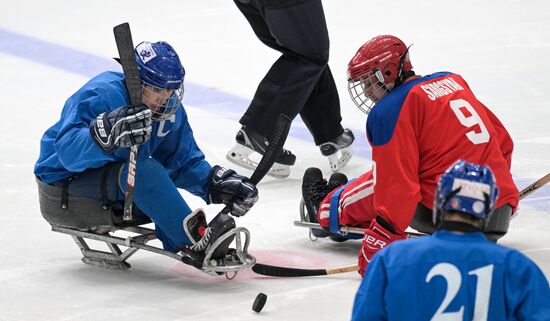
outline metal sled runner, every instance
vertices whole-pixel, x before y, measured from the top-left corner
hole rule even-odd
[[[137,250],[143,250],[167,256],[194,267],[208,274],[225,274],[228,279],[232,279],[239,271],[252,267],[257,260],[248,253],[250,234],[245,227],[235,227],[223,234],[203,252],[195,252],[184,247],[180,253],[175,253],[147,244],[157,238],[154,230],[143,226],[152,222],[149,218],[135,206],[133,210],[132,221],[123,221],[121,208],[110,207],[98,200],[66,194],[62,188],[45,184],[37,179],[41,214],[51,226],[53,231],[70,235],[82,252],[82,262],[96,266],[118,269],[127,269],[131,267],[127,261]],[[236,247],[228,249],[223,257],[216,256],[216,260],[212,259],[214,252],[223,242],[232,244]],[[92,249],[87,241],[90,240],[106,243],[108,251]],[[123,237],[114,235],[114,233],[128,235]],[[122,251],[121,246],[127,248]]]
[[[299,227],[308,228],[309,230],[309,239],[312,241],[316,241],[319,237],[314,236],[312,232],[313,229],[319,230],[323,230],[319,223],[310,222],[309,217],[307,213],[303,199],[301,199],[299,210],[300,220],[298,221],[294,221],[294,225]],[[336,231],[334,228],[330,231],[338,237],[340,241],[351,239],[362,239],[364,236],[364,228],[345,226],[347,225],[339,225],[339,223]],[[408,238],[423,236],[428,235],[425,233],[421,233],[414,229],[409,227],[406,232]]]
[[[209,274],[225,274],[228,279],[234,278],[237,273],[243,269],[250,268],[256,263],[256,259],[247,252],[250,238],[248,230],[242,227],[238,227],[228,232],[226,236],[217,240],[212,247],[214,248],[228,237],[235,236],[236,248],[230,250],[224,259],[213,262],[211,258],[212,252],[207,251],[204,257],[192,257],[167,251],[151,245],[147,245],[147,242],[157,239],[154,230],[140,226],[135,226],[120,228],[120,230],[135,234],[135,236],[129,236],[125,238],[116,236],[109,234],[112,232],[101,233],[86,231],[82,231],[70,228],[56,226],[52,226],[52,231],[71,235],[76,244],[80,249],[83,256],[81,259],[83,263],[101,267],[126,270],[132,266],[126,261],[139,250],[143,250],[167,256],[177,260],[194,266]],[[93,249],[88,244],[86,239],[104,242],[111,252]],[[126,250],[121,250],[120,246],[126,247]]]

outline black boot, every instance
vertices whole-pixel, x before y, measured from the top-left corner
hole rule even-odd
[[[243,145],[262,155],[263,156],[268,146],[268,140],[263,136],[249,128],[243,125],[236,136],[236,142],[241,145]],[[296,160],[296,156],[289,150],[283,148],[278,156],[275,161],[277,163],[290,166],[294,165]]]
[[[348,180],[347,176],[346,175],[342,173],[336,172],[337,173],[333,173],[329,179],[328,184],[328,188],[332,188],[330,189],[332,190],[337,187],[347,184]]]
[[[334,173],[328,183],[323,177],[321,170],[317,168],[308,168],[304,174],[302,184],[302,194],[305,206],[308,214],[309,222],[318,223],[317,216],[320,204],[325,197],[333,190],[337,187],[347,183],[347,178],[344,174],[338,173]],[[330,235],[327,229],[323,230],[316,229],[312,229],[312,234],[317,237],[326,237]]]
[[[341,135],[336,138],[332,140],[319,145],[321,152],[324,156],[328,156],[332,155],[336,153],[340,150],[349,147],[354,141],[354,136],[350,129],[345,129]]]
[[[207,251],[213,251],[211,258],[217,260],[223,258],[227,252],[229,246],[234,239],[234,235],[228,237],[222,242],[215,249],[211,249],[211,245],[222,236],[222,235],[236,227],[234,219],[226,214],[221,214],[215,222],[211,222],[212,226],[207,226],[205,216],[203,210],[196,210],[184,219],[184,229],[192,244],[189,248],[193,251],[199,253],[206,254]]]
[[[328,158],[330,166],[333,171],[338,171],[345,167],[351,158],[353,153],[352,146],[351,146],[354,141],[354,136],[350,129],[345,129],[343,133],[339,136],[334,139],[324,143],[319,146],[322,154]]]
[[[212,232],[209,244],[211,245],[223,235],[236,227],[235,220],[230,216],[226,214],[221,214],[217,220],[211,228]],[[236,235],[231,235],[223,240],[213,251],[211,258],[216,260],[224,257],[228,251],[230,245],[233,241]]]
[[[264,155],[269,144],[268,140],[264,136],[243,125],[236,135],[236,144],[227,152],[226,157],[231,162],[247,169],[254,170],[258,167],[259,163],[255,154]],[[296,156],[286,149],[282,149],[276,159],[267,173],[267,175],[278,178],[287,178],[290,174],[290,167],[295,164]]]

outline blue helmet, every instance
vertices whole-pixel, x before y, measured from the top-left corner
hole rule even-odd
[[[136,46],[135,51],[136,59],[139,70],[139,74],[142,81],[142,95],[143,103],[147,105],[152,111],[152,119],[155,121],[166,119],[172,116],[180,107],[184,92],[184,88],[183,84],[185,73],[184,69],[175,50],[167,43],[162,41],[153,43],[147,42],[142,42]]]
[[[458,212],[468,214],[485,222],[487,217],[492,211],[494,207],[499,193],[495,178],[489,167],[466,162],[465,160],[460,160],[455,163],[440,177],[436,192],[434,210],[434,222],[437,225],[440,219],[441,212]]]
[[[137,45],[135,49],[135,53],[141,80],[147,84],[163,89],[178,89],[182,86],[185,74],[185,70],[181,63],[177,54],[171,45],[163,41],[152,43],[144,41]]]

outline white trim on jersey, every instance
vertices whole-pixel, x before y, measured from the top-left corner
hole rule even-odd
[[[371,195],[374,191],[374,181],[371,179],[357,186],[350,191],[345,193],[341,198],[339,202],[339,210],[348,206],[362,199]]]

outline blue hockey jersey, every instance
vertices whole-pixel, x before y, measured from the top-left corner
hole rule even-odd
[[[440,320],[455,321],[476,320],[480,321],[529,320],[550,320],[550,288],[547,280],[538,267],[529,259],[518,251],[500,246],[487,240],[483,234],[479,233],[458,234],[440,230],[432,236],[396,242],[376,254],[368,267],[355,299],[352,320],[392,320],[405,321]]]
[[[127,161],[129,154],[129,148],[119,148],[112,154],[105,153],[94,141],[89,132],[89,124],[100,114],[130,104],[122,73],[114,72],[105,72],[93,78],[66,101],[59,121],[45,132],[41,141],[40,155],[34,169],[34,174],[47,184],[66,178],[90,168],[99,168],[110,162],[119,161]],[[138,160],[143,158],[152,157],[165,167],[176,186],[207,200],[207,178],[211,165],[204,159],[204,155],[197,145],[195,140],[184,109],[182,105],[171,118],[152,123],[152,138],[140,146]]]

